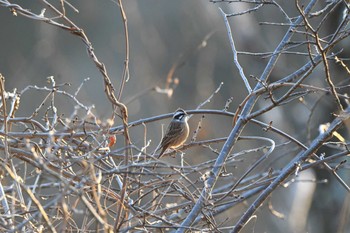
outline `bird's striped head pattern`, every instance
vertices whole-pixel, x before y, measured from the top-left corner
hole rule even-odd
[[[174,113],[173,118],[173,120],[179,121],[183,121],[185,116],[186,117],[187,117],[187,113],[182,109],[180,108]]]

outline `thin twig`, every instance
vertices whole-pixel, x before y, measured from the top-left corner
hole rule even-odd
[[[223,17],[227,32],[233,54],[234,62],[237,68],[244,83],[247,89],[249,94],[252,92],[252,88],[251,88],[247,78],[246,77],[244,73],[243,69],[238,60],[237,52],[233,38],[232,31],[231,33],[231,28],[227,19],[228,15],[224,13],[224,12],[220,7],[219,9]]]

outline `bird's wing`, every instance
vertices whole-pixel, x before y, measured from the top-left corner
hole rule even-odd
[[[174,123],[169,125],[167,129],[166,133],[161,142],[161,147],[167,146],[171,140],[173,140],[175,135],[179,135],[184,129],[184,127],[181,127],[180,123]]]

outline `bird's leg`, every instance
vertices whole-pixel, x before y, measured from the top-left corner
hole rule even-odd
[[[174,155],[170,155],[174,158],[176,158],[176,155],[179,153],[181,153],[181,159],[183,157],[184,153],[184,152],[178,149],[174,148],[172,148],[176,153]]]

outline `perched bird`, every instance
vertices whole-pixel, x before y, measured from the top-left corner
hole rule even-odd
[[[162,139],[161,144],[159,150],[161,149],[161,151],[157,158],[159,159],[167,149],[175,149],[183,145],[187,138],[189,134],[189,126],[187,122],[188,118],[187,114],[183,109],[179,108],[173,115],[172,121],[169,124],[165,134],[163,138]]]

